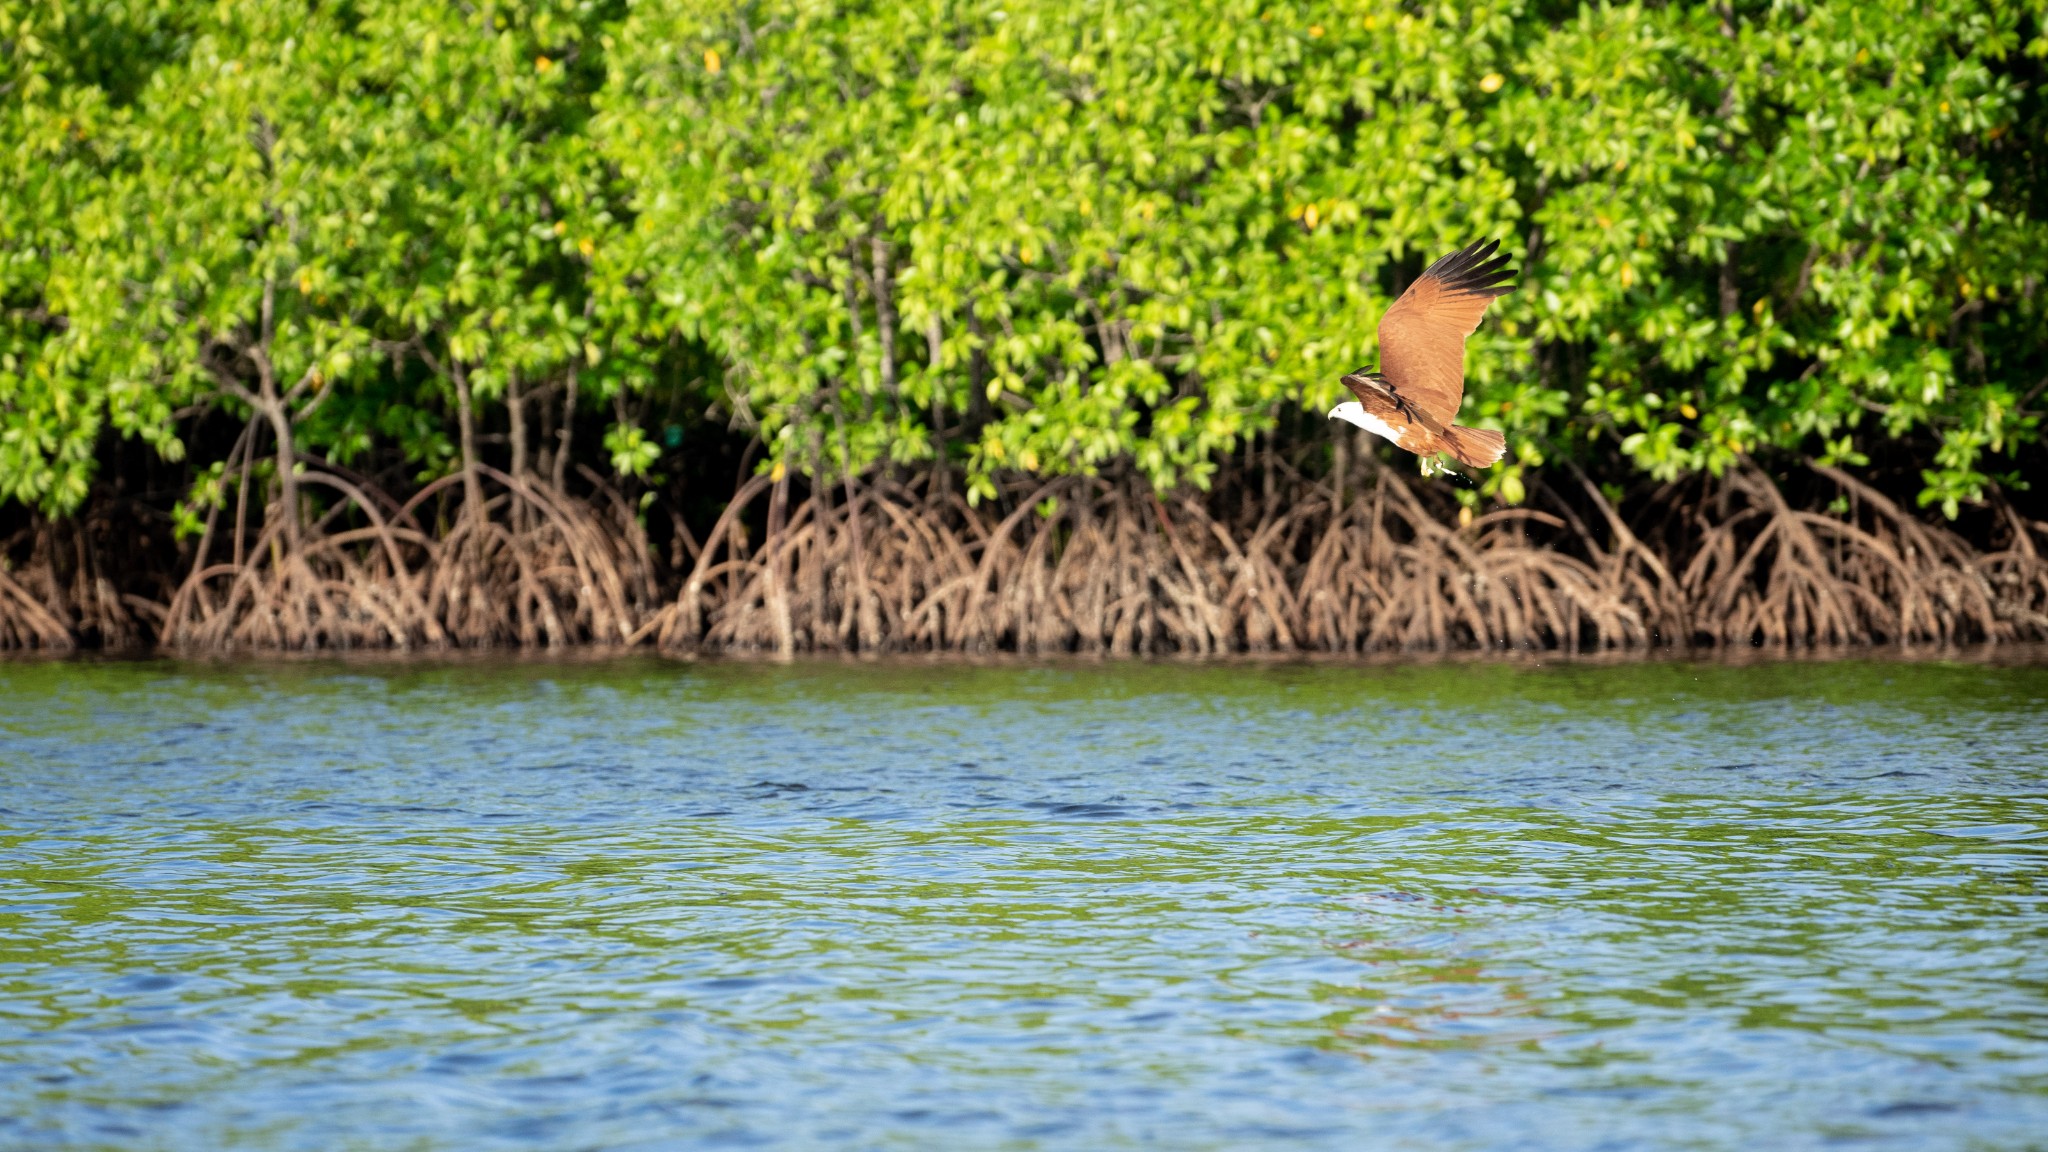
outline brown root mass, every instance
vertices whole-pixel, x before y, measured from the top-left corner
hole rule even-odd
[[[476,465],[476,487],[450,476],[401,503],[338,468],[307,469],[298,486],[325,509],[291,534],[283,507],[216,513],[163,600],[116,592],[87,548],[68,551],[46,523],[13,570],[0,565],[0,649],[155,643],[179,650],[641,645],[686,652],[914,651],[1139,654],[1540,648],[1571,652],[1666,647],[1993,643],[2048,639],[2048,563],[2038,548],[2046,527],[2001,507],[1998,547],[1979,552],[1949,527],[1921,520],[1855,477],[1817,465],[1799,477],[1828,510],[1810,511],[1756,467],[1665,488],[1627,517],[1589,480],[1535,489],[1524,506],[1462,516],[1447,487],[1377,467],[1348,501],[1341,490],[1295,474],[1259,495],[1161,497],[1134,483],[1072,476],[1013,491],[997,506],[975,507],[933,479],[850,481],[808,490],[760,476],[743,485],[700,543],[679,523],[674,565],[660,565],[629,503],[588,471],[593,498],[572,497],[557,484]]]
[[[795,507],[781,530],[751,549],[733,511],[712,535],[676,602],[654,620],[656,642],[666,648],[782,652],[855,649],[1118,654],[1541,648],[1574,651],[1675,646],[1999,642],[2048,637],[2048,567],[2035,552],[2032,529],[2013,518],[2013,546],[1981,555],[1951,531],[1922,522],[1845,473],[1819,468],[1850,504],[1841,517],[1795,510],[1762,472],[1742,471],[1691,509],[1674,496],[1663,508],[1691,528],[1663,553],[1642,541],[1595,485],[1581,481],[1580,500],[1543,489],[1528,505],[1460,520],[1389,468],[1348,505],[1327,487],[1301,482],[1298,498],[1225,518],[1191,495],[1165,501],[1140,488],[1084,478],[1059,479],[1021,498],[1007,515],[969,508],[957,498],[889,484],[861,488],[858,537],[853,507],[814,497]],[[764,497],[758,484],[734,505]]]
[[[118,533],[111,517],[88,515],[61,522],[41,521],[0,544],[0,650],[68,651],[87,645],[116,649],[140,647],[155,639],[162,621],[162,600],[121,591],[116,572],[130,558],[109,547],[109,537]]]
[[[545,482],[479,465],[481,504],[461,503],[446,530],[431,532],[421,520],[422,509],[463,479],[458,473],[428,486],[401,505],[360,481],[311,469],[299,477],[300,487],[326,487],[340,498],[290,546],[281,509],[274,508],[245,550],[236,532],[231,557],[215,557],[213,524],[200,541],[197,563],[164,612],[161,644],[178,649],[428,648],[628,643],[657,596],[647,543],[636,520],[615,496],[610,510],[564,495]],[[353,527],[336,525],[347,514],[361,522]]]

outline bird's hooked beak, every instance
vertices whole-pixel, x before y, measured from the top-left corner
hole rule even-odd
[[[1328,418],[1341,420],[1360,427],[1366,427],[1364,420],[1365,415],[1362,405],[1355,400],[1342,402],[1329,411]]]

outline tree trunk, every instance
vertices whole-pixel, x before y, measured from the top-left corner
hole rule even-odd
[[[1341,432],[1333,438],[1333,458],[1331,474],[1334,495],[1333,500],[1333,520],[1335,513],[1341,513],[1345,500],[1345,483],[1349,465],[1349,437]]]
[[[271,424],[276,441],[275,460],[280,486],[280,502],[284,519],[284,534],[289,551],[296,556],[301,547],[300,496],[296,472],[297,466],[291,422],[282,402],[273,399],[264,407],[264,414]]]
[[[552,485],[557,492],[565,491],[566,472],[572,452],[573,431],[579,388],[579,379],[577,370],[573,365],[568,372],[565,388],[562,423],[559,433],[559,442],[553,463]]]
[[[477,461],[475,447],[472,397],[466,372],[460,361],[450,358],[451,371],[457,394],[460,445],[463,458],[463,475],[466,509],[471,516],[480,520],[485,509],[480,480],[476,467]]]
[[[516,480],[526,480],[528,471],[527,444],[527,432],[525,416],[525,399],[520,390],[519,376],[515,368],[507,376],[507,399],[509,419],[510,453],[510,475]],[[515,530],[524,533],[529,526],[528,507],[516,494],[509,510]],[[526,600],[520,601],[522,614],[526,611]]]
[[[527,471],[527,435],[524,398],[520,390],[518,372],[514,369],[507,377],[507,401],[509,418],[510,454],[510,474],[516,478],[524,478]]]
[[[299,553],[301,546],[299,493],[296,472],[297,465],[290,413],[278,389],[270,353],[274,332],[275,279],[266,279],[260,314],[258,354],[252,357],[258,367],[259,383],[256,406],[270,423],[276,440],[275,455],[284,519],[284,534],[288,550],[294,557]]]

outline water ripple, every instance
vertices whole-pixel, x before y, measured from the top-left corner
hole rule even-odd
[[[0,664],[0,1146],[255,1148],[859,1147],[866,1148],[1363,1148],[1798,1147],[1881,1139],[1916,1147],[2033,1147],[2048,1126],[2048,739],[2048,670],[1870,663],[1769,666],[694,666]]]

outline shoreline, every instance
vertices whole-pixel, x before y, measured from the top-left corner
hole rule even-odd
[[[1840,645],[1818,648],[1693,648],[1615,649],[1577,653],[1536,649],[1339,653],[1297,652],[1111,655],[1102,653],[1025,654],[1014,652],[869,652],[813,651],[784,656],[762,651],[678,652],[642,647],[587,645],[554,649],[513,647],[423,650],[377,649],[178,651],[148,648],[51,650],[0,649],[0,665],[105,664],[230,667],[315,666],[378,668],[605,666],[640,664],[678,667],[940,669],[1092,669],[1130,667],[1356,668],[1361,669],[1477,665],[1543,668],[1689,664],[1715,668],[1856,662],[1874,664],[1944,664],[2019,668],[2048,667],[2048,640],[1956,645]]]

